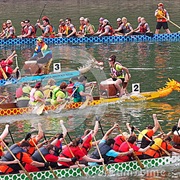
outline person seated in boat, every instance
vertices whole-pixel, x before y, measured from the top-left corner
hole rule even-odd
[[[2,39],[6,36],[7,30],[7,25],[5,21],[2,25],[2,30],[0,34],[0,38],[2,38]]]
[[[31,88],[28,83],[23,83],[16,91],[16,106],[19,107],[27,107],[29,103],[30,98],[30,94]]]
[[[114,29],[114,35],[116,36],[123,35],[123,30],[121,28],[122,21],[121,18],[117,18],[117,25],[118,25],[117,29]]]
[[[61,157],[71,158],[76,157],[78,161],[80,159],[87,162],[94,162],[101,163],[105,160],[101,159],[97,159],[91,158],[84,154],[85,153],[81,150],[83,141],[82,140],[81,138],[77,138],[73,140],[72,141],[70,145],[66,145],[66,146],[62,151],[60,155],[60,157]],[[71,167],[72,168],[77,167],[79,166],[74,164],[76,163],[72,162],[58,162],[59,168],[67,168]],[[83,167],[86,165],[82,164],[78,164],[82,167]]]
[[[36,36],[36,34],[34,26],[30,24],[30,20],[25,20],[25,22],[24,20],[22,25],[23,27],[22,26],[23,30],[22,32],[24,33],[16,37],[21,38],[35,38]]]
[[[33,133],[33,130],[30,134],[30,132],[26,134],[25,138],[24,138],[20,143],[24,141],[29,141],[27,142],[31,145],[30,146],[27,151],[27,152],[30,156],[35,152],[36,148],[34,144],[34,143],[39,147],[44,144],[38,144],[40,141],[44,136],[44,134],[42,128],[42,124],[40,123],[38,123],[38,132],[37,134]]]
[[[18,71],[19,67],[17,67],[14,69],[11,67],[13,63],[13,58],[17,56],[16,51],[13,51],[11,55],[10,55],[5,59],[1,59],[0,62],[0,79],[6,79],[6,77],[4,77],[6,74],[7,78],[11,78],[12,74],[14,74]],[[2,74],[6,73],[5,74],[5,75]]]
[[[29,105],[34,106],[38,105],[36,104],[40,104],[45,103],[45,100],[44,95],[42,89],[43,91],[43,88],[41,82],[37,82],[35,86],[34,87],[33,89],[32,87],[30,94],[30,98]]]
[[[135,32],[137,31],[139,26],[141,23],[141,18],[143,18],[139,16],[137,19],[138,26],[136,26],[138,27],[134,29],[134,33]]]
[[[119,148],[118,151],[121,152],[129,152],[130,147],[131,148],[135,151],[133,152],[146,152],[151,146],[152,145],[154,144],[154,140],[153,142],[152,140],[148,146],[144,148],[138,148],[140,147],[136,146],[136,142],[137,138],[136,136],[130,136],[127,141],[122,143]],[[117,156],[114,160],[114,162],[118,163],[116,162],[125,162],[133,160],[131,155],[129,155],[118,157]]]
[[[49,165],[49,163],[44,163],[35,161],[31,158],[27,152],[27,151],[30,147],[30,145],[27,141],[23,141],[23,142],[16,144],[14,144],[9,148],[11,151],[24,167],[26,163],[27,164],[30,164],[37,167],[48,167]],[[11,165],[11,164],[9,165],[0,165],[0,174],[7,174],[14,173],[18,173],[23,169],[18,165],[20,164],[15,164]],[[11,155],[9,151],[7,151],[7,153],[2,157],[2,161],[8,162],[9,161],[13,161],[14,159],[12,155]]]
[[[123,35],[126,36],[131,35],[133,33],[133,29],[130,23],[128,22],[126,17],[123,17],[122,19],[122,23],[118,29],[120,30],[118,31],[122,31]]]
[[[54,145],[50,144],[47,145],[42,147],[35,151],[33,155],[31,157],[33,160],[38,162],[45,163],[44,159],[42,158],[42,154],[43,156],[48,163],[49,161],[49,165],[52,167],[50,168],[58,168],[60,167],[56,164],[59,162],[70,162],[75,163],[77,159],[76,157],[69,158],[57,156],[55,154],[55,150],[56,150]],[[26,164],[25,169],[29,172],[37,172],[41,170],[45,170],[45,168],[43,167],[37,167],[30,164]],[[39,152],[40,150],[41,154]]]
[[[113,131],[114,130],[120,127],[119,126],[116,122],[113,127],[108,130],[100,141],[98,146],[101,154],[104,160],[105,165],[106,164],[111,163],[113,163],[115,158],[123,156],[125,156],[132,153],[134,151],[131,149],[130,148],[128,152],[118,152],[113,150],[113,148],[115,141],[113,138],[109,138],[109,136]],[[97,149],[93,151],[90,156],[92,158],[99,159],[100,157]],[[92,166],[96,166],[99,164],[95,163],[88,163],[88,165]]]
[[[67,38],[72,37],[76,37],[76,29],[72,23],[71,24],[71,19],[70,18],[66,18],[65,22],[66,26],[66,36]]]
[[[80,20],[79,18],[80,23],[79,30],[76,34],[77,37],[83,37],[84,33],[84,27],[85,23],[84,20],[85,18],[84,17],[80,17]]]
[[[67,87],[68,86],[67,83],[63,82],[62,82],[59,87],[54,88],[52,92],[51,104],[54,105],[56,105],[64,103],[67,99],[68,98]]]
[[[104,19],[103,22],[102,30],[100,34],[99,33],[99,37],[104,36],[112,36],[114,32],[113,28],[112,27],[107,19]]]
[[[83,35],[87,37],[94,35],[95,31],[95,29],[94,25],[90,24],[90,22],[89,18],[85,18],[84,21],[85,24],[82,33],[83,31]]]
[[[46,100],[46,103],[50,103],[52,97],[52,93],[53,89],[55,89],[57,87],[56,82],[53,78],[50,78],[47,83],[48,84],[43,87],[43,92],[45,96]]]
[[[6,34],[4,38],[7,39],[12,38],[16,38],[15,31],[15,29],[13,25],[12,26],[12,21],[11,20],[7,20],[6,22],[7,26],[7,29]]]
[[[65,23],[63,19],[61,19],[59,20],[58,33],[54,36],[59,37],[61,37],[65,36],[66,32],[66,27]]]
[[[55,37],[55,33],[54,28],[50,23],[49,17],[48,19],[46,16],[42,18],[43,24],[41,25],[39,21],[37,24],[37,26],[41,29],[43,33],[42,32],[42,37],[47,38],[54,38]]]
[[[8,134],[9,132],[9,124],[7,124],[6,123],[5,128],[1,134],[0,137],[0,159],[4,154],[3,150],[4,148],[4,143],[1,141],[5,141],[4,140]]]
[[[73,90],[74,84],[78,82],[78,77],[74,77],[70,79],[69,82],[68,86],[67,87],[68,96],[71,96],[73,92]]]
[[[178,124],[173,126],[172,130],[173,140],[173,147],[179,149],[180,149],[180,120],[179,118]]]
[[[172,152],[179,153],[175,155],[179,155],[180,151],[180,149],[175,148],[170,144],[171,140],[171,137],[167,136],[168,137],[161,136],[163,137],[155,138],[154,141],[155,143],[146,151],[143,153],[143,159],[156,158],[169,155],[169,152]]]
[[[164,7],[163,3],[159,3],[158,6],[158,7],[155,11],[155,16],[157,19],[157,23],[156,27],[155,34],[159,34],[161,27],[163,27],[163,28],[166,32],[166,33],[170,34],[171,33],[168,27],[168,23],[167,23],[170,19],[169,15],[166,9],[164,9]]]
[[[100,17],[99,22],[98,28],[97,32],[95,32],[94,36],[98,36],[100,33],[101,35],[101,33],[103,29],[103,22],[104,18],[102,17]]]
[[[111,74],[110,74],[112,78],[108,79],[109,80],[113,80],[114,82],[115,87],[116,87],[119,92],[119,96],[121,97],[123,95],[127,93],[127,89],[128,83],[131,77],[130,73],[129,72],[128,68],[127,68],[123,66],[118,62],[116,61],[116,57],[115,55],[111,55],[108,60],[110,68],[111,68]],[[122,83],[122,87],[120,86]]]
[[[36,64],[37,62],[38,72],[45,74],[49,74],[49,70],[52,60],[52,52],[49,48],[48,46],[44,41],[42,37],[38,37],[36,42],[37,42],[33,56],[30,59],[30,61],[27,61],[27,65],[32,62],[33,63],[35,63],[31,61],[35,61]],[[32,71],[31,74],[34,74]],[[26,65],[26,62],[25,63]]]
[[[73,97],[74,97],[73,100],[75,102],[83,102],[85,101],[87,96],[90,98],[91,101],[93,98],[91,94],[90,93],[86,93],[85,90],[85,86],[87,82],[87,77],[83,76],[81,76],[78,78],[78,82],[75,83],[73,89],[74,92],[75,90]]]
[[[134,29],[133,35],[139,35],[146,34],[150,33],[150,29],[149,26],[144,17],[141,18],[141,23],[139,25],[136,29],[135,31]]]

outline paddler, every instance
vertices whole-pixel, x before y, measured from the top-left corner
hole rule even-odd
[[[172,130],[173,138],[173,146],[178,149],[180,149],[180,120],[179,118],[178,124],[173,126]]]
[[[67,100],[68,100],[67,97],[68,99],[67,86],[68,86],[67,83],[63,82],[62,82],[59,87],[54,88],[52,92],[51,104],[53,105],[57,105],[63,103]]]
[[[125,67],[120,64],[120,63],[116,61],[116,57],[115,55],[111,55],[108,60],[110,68],[111,68],[111,74],[110,74],[112,78],[107,80],[113,80],[114,82],[115,87],[116,87],[119,92],[119,97],[121,97],[123,95],[127,93],[127,86],[129,81],[131,77],[131,76],[129,72],[128,68]],[[120,86],[122,83],[122,87]]]
[[[158,6],[158,10],[157,8],[155,12],[155,16],[157,19],[157,23],[156,27],[155,34],[159,34],[159,32],[161,28],[162,26],[163,28],[168,34],[171,33],[168,27],[168,23],[167,23],[170,19],[169,15],[166,9],[164,9],[164,7],[163,3],[159,3]]]
[[[31,61],[36,61],[35,64],[36,62],[40,70],[38,71],[44,71],[40,73],[47,74],[49,73],[49,69],[52,61],[52,52],[49,48],[48,46],[44,41],[42,37],[38,37],[36,41],[36,46],[33,56],[30,58],[30,62],[27,61],[26,64],[31,63]]]

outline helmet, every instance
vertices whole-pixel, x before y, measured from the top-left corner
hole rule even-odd
[[[40,42],[43,42],[43,38],[42,37],[38,37],[36,40]]]
[[[163,7],[164,6],[163,3],[159,3],[158,6],[159,7]]]
[[[13,64],[13,60],[9,59],[7,62],[8,65],[12,65]]]

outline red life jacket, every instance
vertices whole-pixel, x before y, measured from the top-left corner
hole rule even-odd
[[[119,135],[114,138],[115,142],[113,148],[113,150],[118,151],[118,150],[120,146],[125,140],[123,136],[121,135]]]
[[[35,29],[31,24],[32,30],[31,34],[26,37],[28,38],[32,38],[36,37],[35,30]],[[28,34],[29,28],[31,26],[25,26],[24,30],[24,34]]]
[[[143,33],[147,32],[147,23],[143,24],[141,24],[140,27],[140,32]]]
[[[87,155],[92,146],[92,135],[89,135],[87,139],[85,139],[87,140],[83,142],[82,151]],[[83,138],[83,137],[82,136],[82,138]]]

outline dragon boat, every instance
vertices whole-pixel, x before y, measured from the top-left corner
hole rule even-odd
[[[95,36],[78,38],[74,37],[66,38],[46,38],[44,39],[47,44],[61,44],[72,43],[76,44],[83,43],[109,43],[128,42],[158,42],[171,41],[173,42],[180,41],[180,33],[176,32],[178,33],[164,34],[155,34],[151,36],[144,35],[140,35],[122,36],[107,36],[101,37]],[[16,38],[12,39],[0,39],[0,45],[22,45],[20,44],[34,45],[36,41],[36,39],[30,38],[22,38],[24,39],[19,38]]]
[[[20,84],[26,82],[33,82],[47,80],[50,78],[52,78],[59,81],[60,80],[68,80],[73,77],[79,76],[79,75],[87,72],[92,68],[102,68],[102,65],[99,65],[99,62],[95,61],[95,59],[91,59],[91,61],[89,61],[89,63],[83,66],[78,68],[78,70],[72,71],[62,72],[58,73],[54,73],[38,75],[29,75],[22,77],[19,79],[17,79],[13,77],[7,80],[1,79],[0,82],[0,86],[3,86],[11,84]]]
[[[174,80],[170,80],[170,78],[168,82],[167,81],[165,87],[161,88],[156,91],[147,92],[137,93],[132,93],[126,96],[126,95],[119,98],[120,97],[95,97],[94,100],[88,102],[87,106],[94,106],[102,104],[112,103],[119,102],[121,103],[126,102],[139,102],[146,101],[158,98],[162,98],[167,96],[173,92],[173,91],[177,91],[180,92],[180,83]],[[30,107],[17,108],[16,105],[16,103],[11,103],[9,104],[0,104],[0,116],[5,116],[18,115],[32,112],[32,108]],[[84,104],[81,102],[76,103],[70,102],[69,103],[68,102],[64,108],[64,109],[68,110],[69,109],[75,109],[79,108]],[[52,110],[58,112],[59,106],[47,105],[46,105],[44,109],[45,111],[49,111]]]
[[[139,172],[139,174],[143,174],[145,175],[149,173],[147,172],[151,172],[150,168],[153,168],[161,166],[166,166],[176,164],[176,166],[178,166],[180,162],[180,156],[171,156],[173,157],[167,156],[169,157],[164,157],[149,159],[143,160],[141,161],[145,168],[146,169],[141,169],[137,162],[138,161],[133,161],[121,163],[117,163],[109,164],[107,165],[107,169],[109,173],[109,176],[117,174],[119,176],[123,176],[132,175],[134,171],[135,172]],[[61,169],[53,170],[55,174],[56,174],[58,178],[64,178],[77,177],[84,176],[79,168],[69,168],[67,169]],[[91,176],[105,177],[106,175],[104,171],[104,168],[101,164],[100,166],[87,166],[83,168],[82,168],[86,176],[86,177]],[[54,179],[54,176],[51,171],[38,171],[40,172],[29,173],[33,180],[52,179]],[[21,174],[14,174],[2,175],[1,174],[0,179],[7,180],[15,180],[19,179],[24,180],[28,180],[29,178],[23,173]],[[159,172],[157,168],[156,170],[152,170],[152,172]]]

